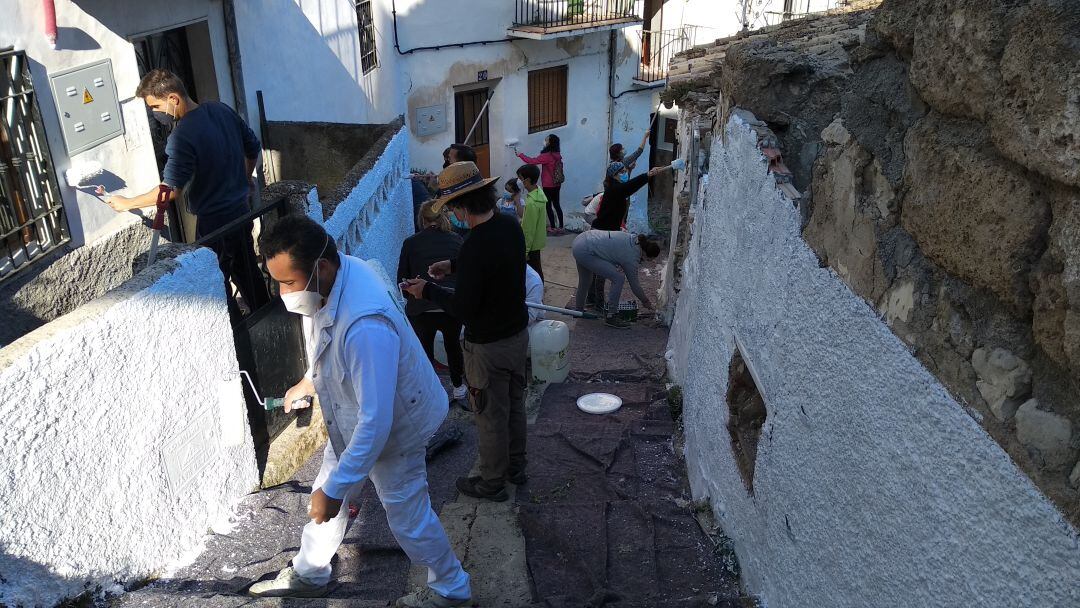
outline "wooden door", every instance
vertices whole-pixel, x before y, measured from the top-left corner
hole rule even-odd
[[[484,177],[490,177],[490,144],[489,121],[490,107],[480,115],[489,95],[489,88],[482,88],[459,92],[455,93],[455,141],[471,146],[475,151],[477,158],[477,166]],[[464,141],[475,122],[476,126],[468,140]]]

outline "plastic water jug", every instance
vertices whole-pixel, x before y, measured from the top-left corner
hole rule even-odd
[[[569,371],[568,349],[569,345],[569,329],[565,322],[550,320],[542,320],[530,327],[530,351],[532,363],[532,375],[534,380],[548,382],[563,382],[567,378]]]
[[[440,331],[435,334],[434,349],[434,353],[436,361],[444,366],[448,366],[448,359],[445,347],[443,333]]]

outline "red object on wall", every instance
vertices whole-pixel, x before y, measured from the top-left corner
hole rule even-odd
[[[43,0],[44,20],[44,33],[52,49],[56,50],[57,30],[55,4],[55,0]]]

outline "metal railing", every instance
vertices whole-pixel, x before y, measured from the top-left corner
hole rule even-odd
[[[641,30],[641,59],[635,79],[642,82],[655,82],[665,80],[668,74],[668,68],[671,58],[676,54],[692,48],[695,44],[698,29],[694,26],[685,26],[676,29],[657,31]]]
[[[515,0],[516,4],[515,10],[514,27],[528,26],[546,29],[573,26],[588,27],[599,23],[627,19],[640,19],[639,0]]]
[[[26,58],[23,52],[0,52],[0,281],[15,274],[30,262],[61,246],[70,238],[44,131],[35,99]]]

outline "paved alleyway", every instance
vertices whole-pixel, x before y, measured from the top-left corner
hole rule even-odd
[[[662,380],[666,329],[644,319],[629,330],[609,329],[599,322],[565,319],[571,326],[571,376],[567,382],[531,392],[528,481],[505,503],[490,503],[457,496],[453,481],[475,465],[475,435],[467,414],[455,406],[446,424],[463,430],[462,442],[436,455],[428,465],[433,501],[458,553],[473,578],[476,605],[505,607],[660,606],[739,606],[737,576],[724,565],[734,563],[703,530],[695,516]],[[235,531],[209,537],[206,551],[189,567],[113,602],[116,606],[384,606],[411,587],[423,584],[425,573],[412,568],[392,538],[374,493],[369,484],[335,566],[334,580],[328,598],[316,600],[255,600],[241,594],[251,582],[285,567],[298,546],[300,528],[306,520],[306,499],[321,457],[314,457],[289,484],[253,495],[244,502]],[[550,239],[544,258],[548,304],[563,306],[570,302],[577,275],[568,249],[574,235]],[[609,416],[590,416],[575,409],[576,397],[589,392],[611,392],[623,398],[624,408]],[[660,277],[660,262],[648,264],[647,289],[654,288]]]

